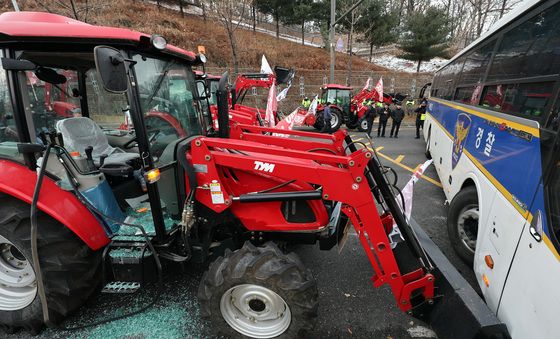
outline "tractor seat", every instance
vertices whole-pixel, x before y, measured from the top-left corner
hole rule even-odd
[[[63,137],[65,148],[70,152],[77,151],[85,155],[85,150],[88,146],[92,146],[93,150],[92,154],[95,165],[99,167],[101,155],[107,155],[103,165],[124,165],[136,159],[139,159],[139,154],[135,153],[128,153],[119,148],[116,148],[109,145],[107,137],[100,127],[92,120],[86,117],[74,117],[58,121],[56,125],[57,131],[61,133]]]

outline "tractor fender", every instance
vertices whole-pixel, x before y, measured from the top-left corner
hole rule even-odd
[[[37,205],[38,209],[49,215],[64,225],[74,233],[92,250],[98,250],[110,242],[102,226],[92,213],[71,193],[63,190],[49,177],[45,175]],[[36,172],[21,164],[11,161],[2,159],[0,162],[0,192],[7,194],[27,203],[31,204],[37,178]]]

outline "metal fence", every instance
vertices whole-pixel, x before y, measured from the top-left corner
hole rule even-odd
[[[335,83],[352,86],[355,93],[363,88],[366,83],[368,78],[371,78],[370,84],[370,88],[375,86],[380,77],[383,77],[384,87],[384,92],[397,92],[409,95],[416,98],[420,89],[424,84],[431,81],[431,75],[421,74],[410,74],[391,72],[380,72],[376,71],[368,72],[361,71],[353,72],[351,78],[348,78],[348,71],[340,71],[335,71]],[[291,112],[300,104],[303,97],[306,96],[311,99],[316,95],[320,95],[320,87],[328,83],[329,77],[329,70],[313,70],[297,69],[290,89],[286,98],[279,105],[279,109],[284,112]],[[246,104],[260,108],[265,109],[268,92],[267,89],[258,88],[247,93],[245,100]],[[218,75],[223,73],[225,69],[211,67],[206,69],[208,73]],[[240,73],[253,73],[259,70],[251,69],[240,69]],[[235,79],[230,77],[230,82],[233,83]],[[230,69],[230,74],[233,74]]]

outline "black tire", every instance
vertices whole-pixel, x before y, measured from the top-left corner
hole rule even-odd
[[[348,121],[346,123],[347,128],[350,129],[356,129],[358,126],[358,118],[355,116],[350,116]]]
[[[318,299],[317,285],[310,271],[305,268],[295,253],[285,254],[274,244],[269,242],[263,247],[256,247],[247,241],[242,248],[233,252],[227,251],[224,257],[220,257],[211,264],[207,272],[203,275],[200,285],[198,295],[200,301],[202,317],[211,320],[211,327],[216,334],[231,338],[246,337],[234,329],[225,321],[221,311],[221,300],[223,295],[233,287],[248,284],[261,286],[271,290],[280,296],[289,307],[291,314],[291,321],[288,328],[278,338],[289,338],[310,337],[317,317]]]
[[[358,122],[358,123],[357,127],[360,132],[366,132],[368,128],[369,121],[365,118],[361,118]]]
[[[430,150],[431,132],[431,128],[430,126],[428,133],[428,137],[426,142],[426,146],[425,155],[427,159],[432,159],[431,153]]]
[[[93,251],[65,226],[49,216],[40,212],[37,219],[38,223],[38,250],[51,322],[58,323],[73,311],[80,307],[99,285],[101,276],[100,268],[101,256],[101,251]],[[32,265],[30,241],[30,205],[14,198],[7,196],[0,196],[0,235],[9,240],[18,249],[28,262]],[[0,310],[0,324],[8,331],[23,328],[36,335],[43,327],[43,318],[40,299],[37,294],[34,300],[28,305],[18,310],[12,311],[6,311]]]
[[[447,221],[447,228],[450,241],[455,251],[462,260],[471,265],[473,264],[474,256],[474,250],[476,247],[476,242],[478,227],[478,198],[475,186],[468,186],[460,191],[452,200],[449,207]]]
[[[342,125],[344,120],[343,119],[343,115],[341,111],[339,109],[335,108],[331,108],[331,113],[333,116],[333,117],[332,121],[336,121],[337,122],[333,125],[331,125],[331,131],[333,132],[338,130]],[[336,115],[336,119],[334,118]]]

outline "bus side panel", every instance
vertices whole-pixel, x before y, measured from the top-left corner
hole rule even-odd
[[[523,130],[524,126],[512,124],[507,120],[473,109],[465,109],[450,102],[433,100],[429,104],[430,121],[432,121],[431,152],[447,196],[450,200],[461,188],[466,179],[474,176],[479,198],[480,213],[477,248],[474,266],[479,284],[491,309],[497,310],[499,300],[525,219],[531,216],[527,208],[532,204],[541,175],[540,142],[538,136]],[[485,255],[491,255],[495,263],[493,271],[486,265],[484,259]],[[483,282],[482,273],[490,280],[487,288]],[[433,147],[437,138],[437,146]]]
[[[549,229],[544,208],[544,190],[541,183],[531,210],[531,221],[525,224],[506,283],[497,315],[507,323],[513,337],[526,338],[560,338],[560,327],[557,323],[558,306],[560,305],[560,294],[557,289],[560,284],[560,255],[550,240],[552,230]],[[542,228],[542,241],[535,240],[528,230],[531,224],[538,229]],[[524,322],[518,322],[521,318]]]

